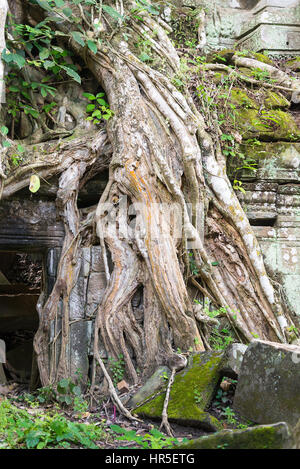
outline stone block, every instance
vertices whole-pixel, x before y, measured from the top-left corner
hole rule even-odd
[[[196,354],[190,357],[188,366],[176,375],[170,394],[168,409],[169,422],[175,422],[182,425],[189,425],[204,429],[208,431],[214,431],[222,429],[222,424],[215,418],[205,411],[213,397],[215,391],[222,376],[222,369],[224,362],[224,352],[216,351],[211,352],[204,352]],[[162,413],[165,396],[165,391],[161,394],[143,405],[135,409],[134,413],[142,417],[153,419],[160,419]]]
[[[92,272],[89,278],[89,283],[88,294],[87,303],[90,304],[94,303],[99,304],[102,298],[104,291],[106,287],[106,278],[104,272]]]
[[[255,340],[248,347],[244,356],[236,390],[234,400],[234,409],[238,411],[242,416],[257,423],[268,424],[283,421],[295,426],[300,417],[300,347],[257,340]]]
[[[177,448],[189,450],[200,449],[291,449],[293,445],[293,437],[288,425],[283,422],[272,425],[265,425],[252,427],[240,430],[225,430],[193,440],[191,440],[183,444],[178,445],[175,449]]]
[[[167,381],[171,374],[170,369],[166,366],[160,366],[154,373],[138,391],[134,395],[131,399],[128,404],[131,408],[139,405],[148,398],[157,392],[157,391],[165,386]]]

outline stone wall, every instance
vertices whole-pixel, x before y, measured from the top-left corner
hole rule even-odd
[[[299,293],[300,289],[300,169],[300,143],[278,142],[262,142],[256,152],[257,170],[255,174],[244,171],[240,179],[244,181],[243,187],[247,193],[239,193],[239,197],[257,236],[264,255],[267,269],[282,287],[287,302],[295,313],[300,317]]]
[[[231,48],[237,45],[238,49],[245,49],[257,52],[268,53],[275,56],[282,55],[297,55],[300,50],[300,4],[298,0],[213,0],[180,0],[178,3],[182,6],[187,6],[193,8],[204,8],[206,12],[206,37],[207,41],[205,50],[208,51],[227,48]]]

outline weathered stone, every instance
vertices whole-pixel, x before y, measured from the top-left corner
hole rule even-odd
[[[6,361],[6,346],[5,342],[1,339],[0,340],[0,363],[5,363]]]
[[[290,430],[287,424],[282,422],[271,425],[265,425],[257,426],[241,430],[225,430],[193,440],[177,446],[176,448],[191,450],[196,449],[290,449],[293,445],[293,438]]]
[[[300,131],[292,115],[281,110],[273,109],[260,111],[258,110],[249,108],[249,109],[239,109],[237,113],[237,121],[239,130],[242,132],[245,139],[254,138],[265,140],[270,140],[274,141],[279,140],[285,141],[296,140],[300,140]]]
[[[224,359],[223,372],[225,374],[232,375],[230,374],[234,373],[237,375],[239,375],[244,355],[247,349],[247,345],[239,343],[233,343],[233,344],[229,346],[226,350]]]
[[[12,249],[15,245],[18,249],[23,248],[27,249],[32,248],[36,249],[41,248],[48,248],[62,245],[64,236],[64,230],[62,222],[57,221],[57,213],[55,203],[35,199],[31,200],[22,199],[18,200],[2,200],[0,210],[0,249]]]
[[[3,367],[2,363],[0,361],[0,385],[2,385],[6,384],[7,381],[5,373]]]
[[[165,386],[166,380],[170,377],[171,373],[170,369],[166,366],[160,366],[154,373],[138,391],[134,395],[130,400],[128,404],[131,407],[135,407],[142,404],[145,400],[154,394],[160,389]]]
[[[241,176],[246,194],[239,193],[238,196],[254,230],[262,250],[268,272],[280,275],[289,307],[300,317],[300,305],[297,292],[300,291],[300,271],[298,259],[300,258],[300,222],[299,218],[300,196],[300,188],[299,184],[300,174],[300,143],[274,143],[260,142],[259,145],[250,144],[241,145],[241,150],[245,155],[246,159],[251,159],[257,163],[257,171],[244,171]]]
[[[208,431],[215,431],[222,428],[222,424],[220,422],[205,411],[213,396],[216,388],[222,376],[223,358],[225,353],[218,351],[198,353],[190,357],[188,366],[181,372],[176,375],[171,391],[168,409],[168,415],[170,422],[174,421],[180,424],[194,426],[205,429]],[[165,393],[163,393],[148,402],[134,410],[136,414],[146,418],[160,419],[163,408]]]
[[[206,51],[231,48],[237,43],[239,49],[257,52],[267,52],[273,55],[291,55],[300,50],[300,41],[299,37],[300,25],[300,8],[298,0],[246,0],[177,0],[176,3],[182,6],[205,8],[206,16]]]
[[[300,417],[300,347],[256,340],[248,346],[244,356],[234,399],[234,407],[242,416],[255,422],[264,424],[285,421],[294,426],[298,421]]]

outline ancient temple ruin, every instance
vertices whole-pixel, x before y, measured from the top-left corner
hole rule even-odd
[[[33,338],[38,328],[39,320],[37,305],[43,294],[43,299],[50,294],[55,283],[58,263],[64,236],[63,224],[57,217],[55,201],[58,181],[54,178],[43,184],[37,194],[31,194],[27,188],[0,202],[0,338],[6,342],[8,366],[6,370],[7,378],[37,386],[38,373],[33,346]],[[270,103],[270,108],[291,118],[294,126],[292,136],[287,128],[282,127],[277,135],[268,136],[256,128],[247,136],[260,143],[251,145],[243,142],[245,155],[254,159],[257,165],[256,172],[244,172],[240,176],[245,192],[239,194],[242,204],[255,231],[265,258],[265,262],[272,279],[280,285],[283,298],[291,311],[300,316],[300,305],[298,299],[300,288],[300,142],[300,106],[296,103],[289,109],[289,102]],[[231,0],[210,2],[198,0],[183,0],[182,4],[187,7],[206,7],[206,39],[205,52],[236,47],[279,57],[300,56],[300,6],[298,0],[279,1],[275,0]],[[86,377],[90,374],[92,361],[93,323],[106,286],[106,282],[100,244],[96,243],[91,247],[81,248],[77,269],[79,275],[70,295],[70,338],[68,348],[69,368],[73,376],[78,369]],[[109,175],[105,172],[89,181],[79,193],[78,206],[82,210],[97,204],[108,180]],[[59,346],[59,324],[53,323],[48,347],[58,354]],[[137,293],[134,308],[138,309],[140,300]],[[248,103],[248,109],[258,112],[256,106]]]
[[[236,47],[241,50],[245,49],[257,52],[267,53],[274,56],[281,56],[296,55],[300,49],[300,5],[298,0],[220,0],[212,2],[201,0],[184,0],[182,4],[189,7],[205,8],[206,14],[206,50],[215,50]]]

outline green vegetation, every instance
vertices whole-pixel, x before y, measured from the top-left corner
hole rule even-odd
[[[111,373],[112,377],[112,380],[115,386],[124,378],[125,369],[125,365],[124,358],[122,354],[120,354],[117,359],[111,358],[110,357],[108,361],[109,365],[109,369]]]
[[[98,449],[96,442],[105,437],[105,432],[101,426],[93,424],[85,424],[69,420],[57,412],[47,412],[43,409],[39,409],[29,412],[19,408],[14,405],[7,399],[0,400],[0,449],[27,449],[60,448],[80,447],[92,449]]]
[[[156,429],[152,428],[149,433],[142,435],[138,435],[136,430],[127,430],[117,425],[111,425],[110,427],[112,431],[118,435],[117,439],[121,441],[135,442],[138,446],[130,446],[130,449],[172,449],[175,445],[179,444],[178,439],[174,438],[168,437]],[[187,439],[183,439],[182,443],[183,442],[187,442]],[[122,446],[121,449],[126,449],[126,447]]]

